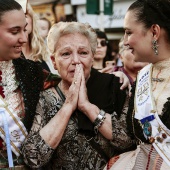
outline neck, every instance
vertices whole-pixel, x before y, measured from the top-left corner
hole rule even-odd
[[[30,56],[31,52],[31,48],[29,44],[29,41],[23,45],[22,50],[23,53],[26,59],[31,59]]]
[[[70,86],[63,80],[61,80],[61,81],[58,85],[61,90],[66,97]]]
[[[103,69],[103,59],[99,59],[101,60],[94,60],[93,64],[93,68],[98,69]]]

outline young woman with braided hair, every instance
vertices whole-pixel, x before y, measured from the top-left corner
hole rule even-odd
[[[170,170],[170,92],[170,49],[170,0],[137,0],[130,6],[125,16],[124,25],[125,32],[124,39],[124,45],[128,47],[135,56],[135,61],[145,62],[149,62],[150,64],[144,67],[138,74],[136,85],[132,90],[132,95],[129,106],[127,121],[127,126],[132,138],[136,139],[137,149],[120,155],[111,159],[108,164],[107,169],[114,170],[153,170],[153,169],[160,170]]]

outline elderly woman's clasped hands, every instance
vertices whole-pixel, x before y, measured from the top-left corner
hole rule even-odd
[[[73,110],[76,110],[77,108],[81,111],[85,113],[85,109],[90,103],[88,99],[87,94],[86,82],[84,77],[84,73],[82,64],[77,64],[75,68],[75,71],[74,78],[67,94],[65,103],[69,103],[71,106],[72,104]]]

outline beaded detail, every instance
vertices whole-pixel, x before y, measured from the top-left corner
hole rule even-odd
[[[22,93],[25,109],[25,117],[23,118],[23,122],[28,132],[29,132],[30,129],[32,125],[34,114],[35,116],[36,107],[39,100],[39,96],[40,92],[43,88],[43,74],[42,67],[40,62],[35,62],[31,60],[27,60],[22,58],[19,58],[12,61],[15,67],[16,77],[19,83],[19,87]]]

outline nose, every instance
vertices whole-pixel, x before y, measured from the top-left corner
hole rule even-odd
[[[73,54],[72,60],[72,64],[80,64],[80,58],[79,54],[75,53],[77,54]]]
[[[125,34],[124,37],[123,42],[124,46],[128,46],[129,45],[128,42],[128,38]]]
[[[98,41],[97,43],[97,47],[101,47],[101,42]]]
[[[27,34],[24,30],[23,33],[22,31],[19,38],[19,42],[22,43],[26,43],[28,40]]]

